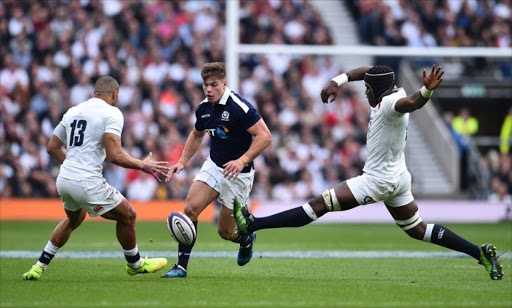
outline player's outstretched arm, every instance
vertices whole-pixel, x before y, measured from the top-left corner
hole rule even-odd
[[[442,81],[442,77],[445,71],[441,71],[441,66],[436,68],[436,64],[433,64],[431,71],[429,75],[426,74],[426,70],[423,68],[423,87],[419,90],[412,94],[404,98],[398,100],[395,105],[395,110],[402,113],[409,113],[421,108],[424,106],[432,95],[434,89],[436,89]]]
[[[166,178],[166,182],[169,182],[172,177],[174,173],[179,174],[184,168],[186,164],[195,154],[200,147],[206,133],[206,130],[200,131],[194,128],[187,139],[186,143],[181,156],[179,160],[176,164],[172,165],[167,173]]]
[[[160,180],[159,175],[166,176],[166,172],[171,168],[168,165],[169,163],[165,161],[155,161],[151,160],[152,156],[152,152],[143,160],[133,158],[122,149],[120,136],[112,133],[104,133],[104,143],[107,159],[111,162],[122,167],[132,169],[141,170],[146,173],[153,175],[159,182]]]
[[[324,103],[331,103],[336,99],[339,87],[344,84],[351,81],[356,81],[364,79],[364,75],[372,66],[362,66],[364,67],[359,67],[351,70],[346,73],[343,73],[331,79],[324,87],[321,92],[321,98]],[[332,98],[329,100],[330,96]]]

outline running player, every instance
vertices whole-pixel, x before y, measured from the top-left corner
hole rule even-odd
[[[240,200],[234,200],[234,214],[239,234],[248,234],[261,229],[302,226],[310,223],[328,212],[349,210],[360,205],[383,202],[398,226],[412,238],[429,242],[470,255],[484,265],[492,280],[502,280],[503,270],[496,255],[496,248],[490,244],[484,244],[480,247],[462,238],[444,226],[437,224],[428,224],[423,222],[411,192],[411,176],[405,164],[404,151],[407,135],[407,129],[410,113],[424,106],[441,82],[444,72],[434,64],[429,75],[423,69],[423,87],[408,97],[403,88],[395,87],[395,74],[388,66],[360,67],[335,77],[325,85],[321,93],[321,99],[325,103],[334,101],[340,85],[350,81],[364,80],[366,88],[365,94],[371,107],[371,113],[368,126],[367,143],[368,155],[362,175],[349,179],[333,188],[324,190],[321,196],[315,197],[302,206],[267,217],[258,218],[251,215]]]
[[[210,134],[211,142],[209,156],[196,176],[187,195],[184,211],[197,228],[198,217],[203,210],[216,199],[222,204],[218,220],[218,232],[221,238],[240,244],[237,262],[241,267],[249,262],[252,256],[254,242],[256,237],[255,233],[241,236],[235,233],[235,223],[232,217],[233,197],[245,203],[252,188],[255,173],[253,161],[271,142],[271,134],[263,120],[254,107],[247,101],[227,87],[225,64],[218,62],[204,64],[202,68],[203,89],[206,97],[196,110],[196,120],[195,127],[188,137],[181,157],[177,163],[171,167],[166,180],[170,180],[174,173],[179,173],[198,150],[206,133]],[[167,273],[161,277],[186,277],[188,261],[195,242],[190,245],[179,244],[178,253],[178,263]]]
[[[126,168],[141,170],[152,175],[160,182],[159,175],[165,176],[170,167],[167,162],[151,161],[152,152],[143,160],[134,159],[121,148],[121,134],[124,122],[122,112],[116,107],[119,91],[119,83],[109,75],[98,79],[95,84],[94,97],[68,110],[54,131],[48,145],[48,153],[62,165],[56,182],[58,191],[61,197],[67,217],[58,224],[37,262],[30,270],[23,275],[24,280],[35,280],[39,279],[52,259],[67,242],[73,230],[77,228],[85,218],[87,213],[92,217],[98,216],[117,221],[116,230],[117,238],[123,249],[127,263],[126,270],[129,275],[133,275],[156,272],[167,264],[167,260],[163,258],[141,259],[136,242],[135,222],[136,214],[129,202],[114,188],[107,183],[102,174],[102,165],[106,157],[110,162]]]

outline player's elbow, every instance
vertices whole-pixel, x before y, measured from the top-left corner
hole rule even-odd
[[[106,151],[106,154],[107,160],[114,164],[118,165],[119,164],[121,155],[119,155],[119,153],[114,152],[110,151]]]
[[[272,141],[272,135],[270,131],[268,131],[263,137],[263,139],[265,146],[266,147],[270,145]]]
[[[61,147],[61,146],[54,143],[55,142],[50,141],[47,146],[47,152],[50,156],[55,157],[55,156]]]

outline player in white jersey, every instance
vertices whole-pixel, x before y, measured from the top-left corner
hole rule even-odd
[[[378,202],[383,202],[398,226],[404,230],[410,237],[439,245],[447,248],[465,253],[473,257],[484,266],[492,280],[502,280],[503,270],[496,254],[496,248],[490,244],[484,244],[480,247],[464,239],[445,227],[438,224],[426,224],[419,215],[418,207],[411,193],[411,176],[405,164],[404,151],[407,135],[407,127],[410,113],[424,106],[442,80],[443,70],[433,65],[429,75],[423,70],[423,87],[407,97],[404,89],[395,87],[395,76],[393,70],[386,66],[360,67],[333,78],[322,90],[321,97],[324,104],[335,100],[339,86],[350,81],[364,80],[366,88],[365,94],[371,107],[371,114],[368,126],[367,142],[368,156],[361,175],[341,183],[333,188],[324,190],[322,195],[314,198],[300,207],[266,217],[255,217],[249,213],[244,205],[236,199],[234,203],[234,216],[239,234],[248,234],[261,229],[302,226],[310,223],[328,212],[348,210],[358,206]]]
[[[121,148],[121,135],[124,120],[121,112],[116,106],[119,90],[119,83],[110,76],[99,77],[95,85],[94,97],[68,110],[54,131],[48,145],[48,153],[62,165],[57,180],[57,188],[63,202],[67,218],[58,224],[36,264],[22,276],[26,280],[35,280],[39,279],[52,259],[68,240],[73,230],[77,228],[86,217],[86,211],[91,217],[98,216],[117,221],[116,230],[117,238],[123,249],[127,263],[126,269],[128,274],[133,275],[156,272],[167,264],[167,259],[163,258],[141,259],[137,246],[135,227],[136,213],[128,201],[114,188],[107,183],[102,174],[102,166],[105,159],[122,167],[139,170],[152,175],[160,182],[159,175],[165,176],[170,167],[167,162],[151,161],[152,152],[143,160],[134,159]]]

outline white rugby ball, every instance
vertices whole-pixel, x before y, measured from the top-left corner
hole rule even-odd
[[[194,225],[190,219],[190,218],[181,212],[175,211],[170,214],[167,219],[167,227],[172,237],[178,242],[185,245],[189,245],[193,243],[196,238],[196,231]]]

